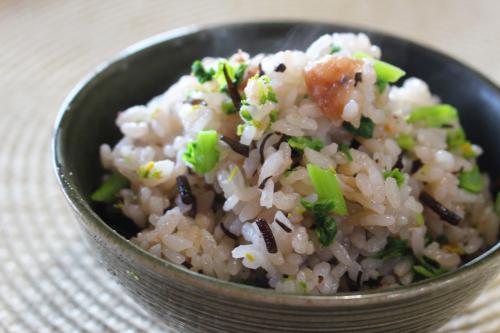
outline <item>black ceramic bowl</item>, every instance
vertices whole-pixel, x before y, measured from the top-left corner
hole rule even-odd
[[[322,33],[361,31],[355,28],[322,23],[283,22],[279,23],[244,23],[205,28],[187,28],[153,37],[126,50],[114,60],[99,67],[74,89],[63,105],[56,125],[53,146],[56,172],[63,190],[78,219],[90,246],[106,268],[134,298],[165,323],[192,332],[317,332],[343,331],[348,332],[426,332],[440,326],[469,303],[498,271],[500,260],[499,244],[454,272],[397,289],[321,296],[287,295],[268,290],[222,281],[196,273],[154,257],[126,240],[135,232],[132,226],[94,207],[88,196],[97,187],[103,171],[99,164],[98,148],[101,143],[115,143],[121,135],[114,123],[117,112],[135,104],[142,104],[164,91],[182,75],[189,72],[192,61],[207,56],[228,56],[240,48],[252,54],[289,49],[304,49]],[[379,33],[363,30],[383,51],[383,59],[405,69],[409,76],[416,76],[428,82],[433,93],[460,109],[460,116],[468,136],[483,147],[485,152],[478,163],[494,178],[499,176],[500,164],[500,89],[477,72],[442,54],[406,40]]]

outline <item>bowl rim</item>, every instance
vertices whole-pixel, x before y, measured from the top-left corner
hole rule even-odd
[[[468,70],[485,82],[500,95],[500,88],[488,78],[470,66],[426,45],[371,28],[341,23],[337,24],[323,21],[299,20],[265,20],[223,23],[219,24],[201,24],[185,26],[158,34],[133,44],[110,59],[97,66],[86,75],[71,90],[63,102],[55,121],[52,136],[52,165],[59,185],[66,199],[81,222],[93,230],[109,243],[117,245],[124,256],[130,257],[132,262],[138,262],[166,277],[172,278],[194,287],[223,296],[261,303],[284,304],[298,306],[330,307],[335,306],[356,306],[361,304],[386,303],[399,301],[420,296],[454,284],[474,271],[500,258],[500,241],[478,256],[461,266],[457,270],[401,287],[352,292],[340,292],[333,295],[308,295],[279,292],[272,289],[265,289],[228,281],[191,271],[183,266],[174,264],[155,256],[123,237],[103,221],[85,200],[83,195],[72,180],[72,172],[65,167],[65,158],[61,148],[64,144],[61,140],[63,129],[62,125],[70,112],[74,101],[88,91],[92,90],[92,83],[130,57],[139,56],[141,52],[163,43],[167,43],[186,36],[214,29],[248,26],[285,26],[319,24],[330,26],[333,32],[338,28],[358,32],[362,32],[390,38],[397,42],[407,43],[432,53],[433,57],[440,57]],[[135,272],[132,266],[128,272]]]

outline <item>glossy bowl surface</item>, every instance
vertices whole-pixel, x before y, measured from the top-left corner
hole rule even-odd
[[[383,51],[383,59],[405,69],[409,76],[416,76],[428,82],[432,92],[459,109],[462,122],[470,139],[484,147],[485,153],[478,163],[495,180],[500,174],[500,89],[485,77],[448,56],[403,39],[363,29],[323,23],[301,22],[255,22],[223,25],[203,28],[189,27],[162,34],[132,46],[113,60],[97,68],[74,89],[63,104],[54,132],[53,148],[56,173],[64,193],[80,223],[86,240],[104,266],[134,299],[167,325],[193,332],[425,332],[434,330],[464,308],[497,273],[500,266],[500,243],[454,272],[397,289],[319,296],[291,295],[219,280],[193,272],[150,255],[127,240],[136,230],[129,222],[111,215],[101,207],[94,206],[88,197],[98,185],[103,171],[99,164],[98,148],[101,143],[114,144],[121,136],[114,122],[117,112],[135,104],[142,104],[163,92],[183,74],[189,72],[192,61],[207,56],[228,56],[240,48],[252,54],[290,49],[304,49],[320,35],[333,32],[364,31]]]

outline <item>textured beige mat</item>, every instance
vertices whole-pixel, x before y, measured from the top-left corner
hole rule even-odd
[[[0,0],[0,332],[164,332],[170,330],[160,327],[131,300],[123,295],[121,290],[89,255],[82,243],[76,225],[58,188],[52,171],[49,145],[52,125],[59,106],[70,89],[86,72],[132,43],[157,33],[187,24],[245,20],[270,17],[316,19],[332,22],[342,22],[376,28],[423,42],[452,55],[480,70],[496,82],[500,82],[500,46],[498,42],[500,2],[494,1],[281,1],[164,1],[74,1],[52,0],[28,1]],[[500,278],[462,314],[447,325],[442,332],[500,332]]]

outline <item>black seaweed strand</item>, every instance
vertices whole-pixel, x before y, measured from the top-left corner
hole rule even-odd
[[[273,234],[271,229],[268,224],[264,219],[258,219],[255,221],[264,239],[268,253],[277,253],[277,245]]]
[[[277,219],[275,219],[275,221],[285,232],[290,233],[292,232],[292,229],[290,228],[285,224],[279,220]]]
[[[267,177],[260,183],[262,184],[259,184],[258,188],[260,189],[264,189],[265,186],[268,180],[272,178],[272,175]]]
[[[224,135],[220,136],[221,141],[225,142],[233,151],[245,157],[248,157],[249,155],[250,150],[249,146],[242,144],[236,140],[235,140]]]
[[[236,86],[233,83],[228,73],[226,66],[224,64],[223,69],[223,71],[227,86],[228,90],[228,93],[231,99],[236,110],[240,110],[241,106],[241,97]]]
[[[221,230],[223,231],[225,235],[234,240],[238,240],[238,236],[237,236],[231,232],[226,228],[222,222],[221,221],[220,226]]]
[[[186,205],[191,205],[191,209],[184,214],[188,216],[194,218],[197,213],[197,206],[196,197],[192,193],[190,185],[188,180],[185,175],[181,175],[176,178],[176,182],[178,190],[182,203]]]
[[[354,139],[353,139],[350,144],[350,147],[354,149],[360,149],[358,148],[362,145],[361,144],[358,140]]]
[[[261,143],[259,147],[260,163],[263,164],[265,159],[264,152],[265,145],[266,143],[269,139],[275,133],[268,133],[261,142]]]
[[[264,70],[262,69],[262,65],[263,64],[259,63],[258,68],[259,72],[259,76],[264,76],[265,74]]]
[[[280,63],[274,70],[276,72],[284,72],[286,69],[286,67],[284,63]]]
[[[420,201],[426,206],[436,213],[441,219],[453,225],[457,225],[461,222],[461,217],[455,213],[444,206],[428,193],[424,191],[422,191],[419,197]]]
[[[358,84],[358,83],[362,82],[362,72],[356,72],[354,77],[355,83],[354,81],[354,86],[355,88]]]
[[[413,174],[417,172],[423,165],[423,162],[419,159],[417,159],[413,161],[410,173]]]
[[[402,164],[404,154],[402,151],[399,155],[397,160],[394,165],[392,169],[397,169],[402,170],[403,168],[403,162]]]

